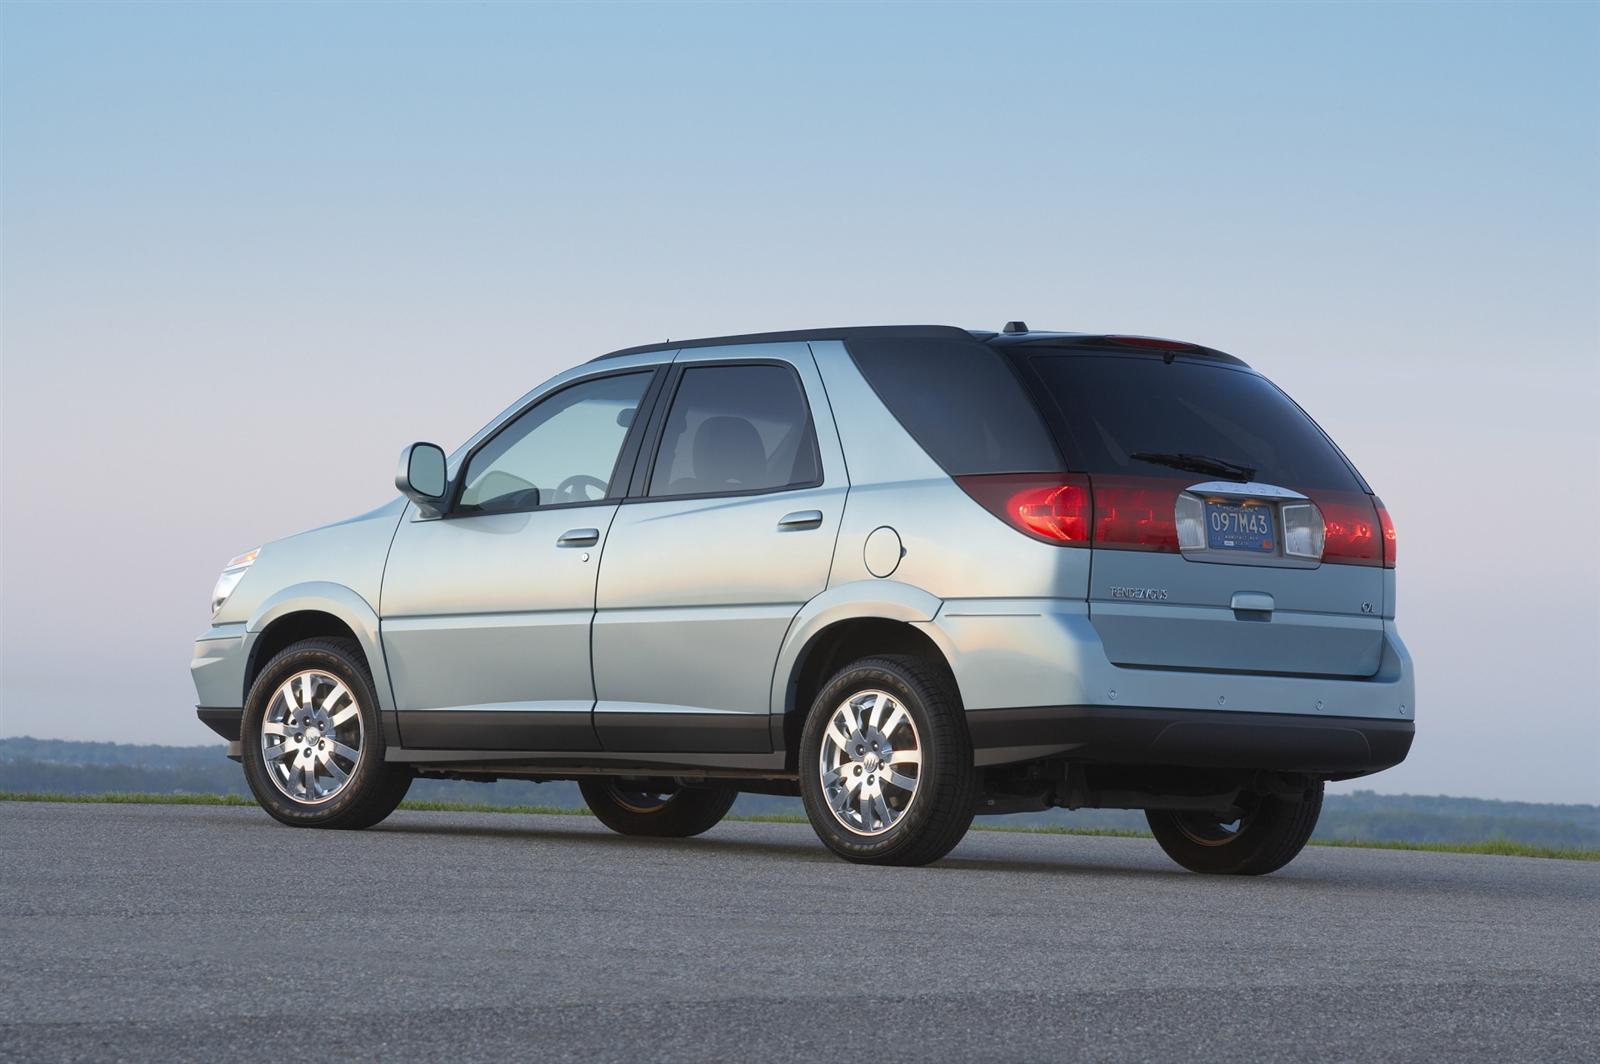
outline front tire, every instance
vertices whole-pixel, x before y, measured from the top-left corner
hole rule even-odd
[[[1208,874],[1263,875],[1276,871],[1291,861],[1306,846],[1320,815],[1324,791],[1324,781],[1316,780],[1299,800],[1273,795],[1253,795],[1251,806],[1236,822],[1223,823],[1216,816],[1149,809],[1146,814],[1152,832],[1166,854],[1189,871]]]
[[[579,780],[580,790],[588,807],[601,822],[616,833],[632,836],[684,838],[701,834],[720,822],[732,807],[738,792],[726,787],[660,788],[649,781],[627,781],[617,778],[588,778]]]
[[[838,672],[814,700],[803,731],[799,757],[800,788],[809,820],[821,840],[834,853],[855,863],[921,866],[943,857],[965,836],[974,814],[979,780],[960,699],[947,675],[918,657],[883,656],[861,660]]]
[[[345,639],[312,639],[293,644],[272,658],[255,679],[246,702],[241,727],[241,756],[248,785],[261,807],[277,820],[289,826],[362,829],[382,821],[401,803],[413,779],[409,768],[384,762],[385,746],[371,674],[356,645]]]

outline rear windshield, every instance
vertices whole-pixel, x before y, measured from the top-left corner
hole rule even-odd
[[[1364,490],[1351,468],[1320,430],[1279,388],[1252,371],[1179,359],[1169,363],[1151,355],[1033,354],[1027,361],[1059,408],[1060,420],[1052,418],[1067,450],[1070,467],[1092,473],[1173,475],[1170,465],[1132,457],[1135,453],[1202,456],[1254,470],[1254,481],[1299,489]]]
[[[933,459],[950,475],[1015,472],[1051,472],[1063,469],[1058,449],[1012,367],[993,348],[978,342],[893,338],[868,338],[849,341],[850,353],[862,374],[893,415]]]

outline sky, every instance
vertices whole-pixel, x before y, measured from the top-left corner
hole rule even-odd
[[[6,3],[0,19],[0,735],[195,744],[212,740],[195,718],[187,666],[218,569],[234,553],[386,502],[399,447],[422,438],[453,448],[520,394],[560,369],[610,349],[663,339],[824,325],[918,323],[1134,332],[1190,339],[1237,354],[1280,383],[1329,430],[1387,503],[1399,526],[1399,627],[1416,660],[1418,738],[1407,763],[1354,787],[1538,801],[1600,801],[1600,414],[1600,6],[1583,4],[1231,5],[116,5]]]

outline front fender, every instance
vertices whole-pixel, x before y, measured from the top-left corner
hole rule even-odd
[[[934,641],[949,661],[951,649],[947,636],[931,623],[942,605],[942,600],[916,587],[895,581],[874,579],[848,582],[828,589],[805,604],[792,622],[778,656],[771,686],[769,709],[772,714],[781,716],[786,711],[789,682],[807,646],[825,629],[841,621],[869,618],[899,621],[911,624]]]
[[[279,590],[259,603],[246,624],[247,649],[253,649],[256,639],[276,621],[293,614],[304,612],[322,612],[337,618],[351,630],[366,657],[373,674],[375,692],[381,711],[392,712],[394,707],[387,666],[382,647],[377,613],[367,600],[349,587],[332,582],[313,581],[293,585]]]

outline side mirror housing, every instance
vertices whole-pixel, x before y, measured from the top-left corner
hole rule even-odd
[[[403,494],[416,503],[425,516],[438,516],[443,513],[448,488],[446,453],[437,445],[427,442],[416,442],[401,450],[395,485]]]

